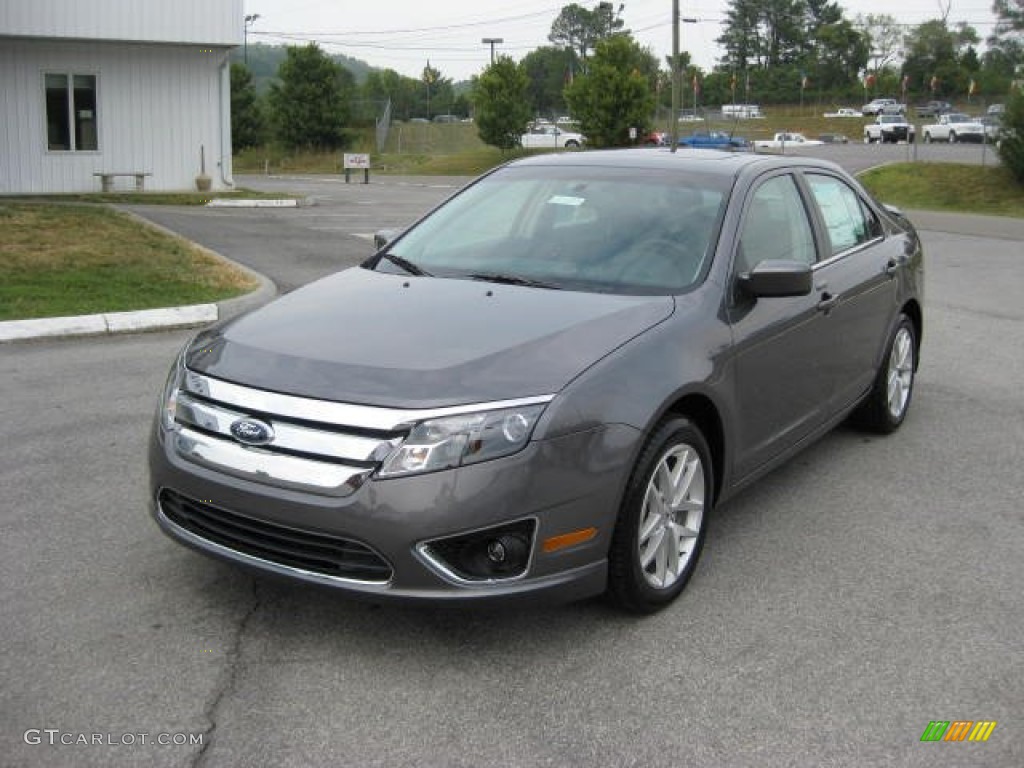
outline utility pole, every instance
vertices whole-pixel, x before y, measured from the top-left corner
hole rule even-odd
[[[490,45],[490,55],[491,65],[495,64],[495,45],[504,43],[503,38],[482,38],[481,43],[485,45]]]
[[[244,17],[244,41],[243,45],[244,53],[244,62],[247,67],[248,63],[247,54],[247,38],[249,29],[256,20],[260,18],[260,14],[251,14]]]
[[[670,134],[671,146],[671,152],[675,153],[678,146],[680,96],[681,84],[680,59],[680,17],[679,0],[673,0],[672,9],[672,81],[671,104],[671,130]]]

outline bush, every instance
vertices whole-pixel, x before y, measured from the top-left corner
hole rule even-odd
[[[1003,164],[1020,184],[1024,186],[1024,90],[1015,87],[1010,96],[1002,120],[1002,135],[998,150],[999,155]]]

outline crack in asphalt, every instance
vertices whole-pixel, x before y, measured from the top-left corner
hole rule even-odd
[[[217,717],[221,704],[234,689],[240,668],[242,647],[249,625],[261,606],[257,579],[251,581],[253,597],[252,604],[240,620],[230,647],[226,655],[227,664],[202,714],[209,724],[202,733],[202,746],[190,763],[190,768],[199,768],[204,765],[217,728]]]

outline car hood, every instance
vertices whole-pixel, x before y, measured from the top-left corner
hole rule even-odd
[[[305,397],[389,407],[429,408],[555,393],[612,350],[672,315],[675,300],[666,296],[626,296],[553,290],[458,279],[398,276],[355,267],[323,279],[291,293],[262,308],[198,335],[185,357],[188,369],[247,386]]]

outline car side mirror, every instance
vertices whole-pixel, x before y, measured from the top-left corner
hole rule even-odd
[[[395,238],[395,237],[399,230],[393,229],[381,229],[374,233],[373,240],[375,250],[380,250]]]
[[[811,267],[806,263],[790,260],[763,260],[750,271],[740,276],[740,283],[744,291],[753,296],[762,298],[802,296],[809,294],[813,287],[813,275]]]

